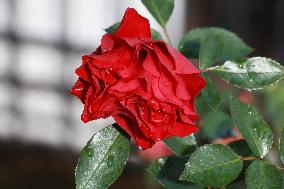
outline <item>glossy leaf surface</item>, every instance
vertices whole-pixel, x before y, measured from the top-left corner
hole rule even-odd
[[[204,189],[204,187],[196,185],[196,184],[190,182],[178,180],[184,168],[187,161],[185,158],[177,157],[165,157],[157,160],[150,164],[149,168],[147,169],[157,180],[160,184],[169,189],[186,189],[190,188],[195,189]]]
[[[262,117],[256,110],[255,108],[236,99],[232,98],[230,100],[230,108],[233,120],[248,144],[251,149],[254,153],[255,155],[263,157],[268,153],[273,143],[273,134],[271,129],[269,126]]]
[[[189,58],[199,58],[200,52],[199,53],[203,41],[210,36],[213,36],[210,40],[214,40],[214,36],[216,36],[218,36],[216,42],[211,42],[218,44],[218,48],[221,52],[214,50],[216,49],[211,49],[210,56],[214,57],[214,60],[218,62],[223,62],[227,60],[242,60],[253,50],[248,46],[235,34],[227,30],[221,28],[213,27],[205,27],[203,28],[197,28],[192,30],[186,34],[179,44],[178,48],[182,54]]]
[[[261,89],[266,86],[272,85],[281,79],[284,75],[284,68],[277,62],[267,58],[261,57],[254,57],[248,59],[244,62],[240,64],[241,63],[231,61],[227,61],[222,65],[214,67],[211,70],[222,79],[238,87],[246,89],[250,91],[255,90]]]
[[[81,152],[79,161],[78,162],[76,170],[76,189],[105,189],[109,187],[119,176],[122,172],[128,158],[129,153],[130,149],[130,142],[129,137],[114,124],[103,129],[93,136]]]
[[[173,152],[178,156],[186,156],[195,151],[197,144],[197,143],[193,134],[190,135],[182,138],[178,137],[173,137],[167,138],[163,140],[165,144],[169,147],[172,152]]]
[[[222,39],[219,34],[213,35],[215,34],[211,35],[210,35],[205,38],[204,39],[201,43],[201,45],[199,53],[199,68],[201,69],[209,67],[213,65],[217,61],[221,54],[223,50],[223,44]]]
[[[209,144],[203,146],[198,149],[191,155],[189,160],[186,166],[184,171],[181,176],[181,179],[204,185],[206,186],[217,187],[225,186],[237,178],[242,169],[243,163],[239,156],[230,149],[229,147],[218,144]]]
[[[161,26],[165,26],[169,19],[173,11],[174,7],[174,0],[142,0],[142,1],[145,6],[154,17]]]
[[[206,79],[206,87],[201,91],[202,95],[204,98],[206,102],[209,106],[212,109],[216,111],[219,105],[221,100],[221,96],[219,91],[218,91],[214,85],[213,81],[207,76],[204,74],[202,74],[202,77]]]
[[[247,189],[279,189],[281,188],[282,180],[282,175],[280,171],[274,166],[265,162],[260,160],[255,160],[249,167],[246,172],[246,183]]]

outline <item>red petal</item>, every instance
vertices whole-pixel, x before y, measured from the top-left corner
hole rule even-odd
[[[194,125],[195,123],[194,122],[189,115],[186,115],[182,113],[180,113],[181,120],[186,123],[189,124]]]
[[[137,88],[141,85],[138,79],[134,79],[134,80],[127,81],[121,80],[120,79],[117,83],[110,87],[110,90],[112,90],[120,92],[128,92],[133,90]]]
[[[192,104],[192,106],[196,97],[199,93],[206,85],[206,83],[204,79],[198,74],[191,74],[189,75],[180,75],[184,81],[187,87],[187,90],[190,92],[191,98],[190,100]]]
[[[71,93],[76,96],[84,103],[85,101],[87,91],[89,87],[89,84],[88,84],[81,79],[78,79],[74,86],[70,90]]]
[[[119,103],[115,97],[108,95],[105,93],[100,94],[100,96],[98,97],[94,96],[94,90],[89,90],[87,94],[87,97],[83,113],[81,118],[83,122],[87,122],[93,120],[95,120],[101,118],[106,118],[110,116],[111,116],[112,113],[118,109],[119,109]]]
[[[177,104],[179,104],[179,99],[176,97],[174,88],[175,82],[173,78],[172,78],[170,74],[165,75],[163,72],[162,72],[160,76],[159,81],[158,87],[162,94],[171,102]]]
[[[78,68],[75,70],[75,73],[82,79],[86,81],[90,82],[89,75],[88,71],[86,69],[86,65],[84,65],[86,64],[82,65]]]
[[[181,77],[177,76],[174,78],[178,80],[178,82],[176,90],[176,94],[178,98],[185,100],[189,100],[191,97],[189,91],[187,89],[186,85],[182,79]]]
[[[101,49],[103,53],[104,53],[111,50],[113,48],[114,44],[114,40],[112,39],[112,35],[107,33],[107,34],[104,35],[101,40]]]
[[[167,49],[163,48],[163,47],[160,42],[159,44],[161,45],[153,45],[154,51],[155,52],[157,57],[158,57],[159,63],[159,64],[163,65],[171,74],[174,71],[175,67],[175,65],[173,61],[171,56],[168,54]]]
[[[142,65],[143,65],[144,70],[151,74],[152,75],[156,77],[159,77],[160,75],[160,74],[156,66],[154,61],[154,57],[151,55],[149,51],[148,50],[146,55],[145,55],[146,57]],[[139,58],[141,58],[140,56]]]
[[[200,71],[185,57],[179,52],[172,47],[168,45],[167,44],[167,48],[169,52],[173,58],[175,62],[175,73],[180,74],[185,74],[200,73]]]
[[[125,12],[123,19],[119,27],[115,33],[114,34],[115,36],[123,38],[131,38],[136,37],[147,38],[151,38],[150,25],[148,19],[145,18],[138,14],[136,10],[132,8],[128,8]]]
[[[147,149],[152,147],[153,144],[154,146],[154,141],[153,141],[150,139],[145,137],[140,130],[138,124],[137,126],[137,121],[131,121],[131,119],[123,115],[114,115],[113,117],[118,125],[128,133],[137,144],[139,146],[143,149]]]
[[[173,126],[171,131],[172,135],[172,136],[176,136],[183,137],[187,136],[199,130],[198,129],[195,125],[184,124],[186,123],[175,122],[177,123]]]

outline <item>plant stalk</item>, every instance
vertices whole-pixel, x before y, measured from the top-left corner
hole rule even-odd
[[[249,161],[259,159],[256,157],[241,157],[241,160],[245,160]]]
[[[167,30],[165,26],[163,26],[163,30],[167,41],[172,47],[172,43],[169,35]]]

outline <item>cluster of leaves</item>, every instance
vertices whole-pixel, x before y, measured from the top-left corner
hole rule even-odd
[[[238,183],[244,183],[248,189],[281,189],[282,173],[280,169],[264,159],[273,145],[273,134],[270,127],[255,108],[238,100],[230,95],[221,94],[215,86],[209,73],[216,75],[221,79],[235,86],[249,91],[258,90],[275,83],[284,76],[284,68],[278,63],[270,59],[262,57],[247,57],[252,50],[235,34],[224,29],[212,27],[194,29],[187,33],[178,45],[178,50],[190,59],[198,59],[200,68],[203,76],[207,81],[207,85],[197,103],[197,107],[200,114],[207,113],[200,133],[209,143],[217,137],[223,138],[234,135],[232,129],[234,124],[245,139],[229,143],[228,145],[212,144],[199,145],[194,135],[181,138],[175,137],[164,140],[165,144],[174,152],[175,156],[161,158],[150,164],[148,171],[164,186],[170,189],[181,189],[226,188],[230,189],[239,188]],[[84,189],[88,188],[105,189],[115,181],[121,173],[127,161],[130,149],[130,138],[114,124],[103,129],[93,136],[81,153],[76,172],[76,179],[77,189]],[[174,0],[141,0],[146,7],[165,31],[167,23],[174,9]],[[281,159],[284,164],[284,129],[280,137],[280,149]],[[229,102],[230,116],[226,114],[223,107],[225,102]],[[162,36],[152,28],[152,37],[161,40]],[[115,31],[119,24],[117,23],[105,30],[110,33]],[[199,109],[205,101],[212,111]]]

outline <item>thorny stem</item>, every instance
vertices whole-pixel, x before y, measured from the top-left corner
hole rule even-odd
[[[199,71],[203,72],[206,72],[211,71],[219,67],[218,65],[216,66],[205,68],[203,68]]]
[[[284,170],[284,167],[282,167],[277,166],[275,167],[281,170]]]
[[[204,68],[199,71],[204,72],[208,72],[210,70],[206,68]]]
[[[260,158],[254,157],[241,157],[241,160],[247,160],[247,161],[259,159]]]
[[[163,26],[163,30],[165,34],[166,39],[171,46],[172,46],[172,42],[171,41],[167,30],[165,26]]]
[[[241,160],[245,160],[249,161],[258,159],[263,160],[263,158],[253,157],[241,157]],[[281,170],[284,170],[284,167],[281,167],[274,165],[275,167]]]

